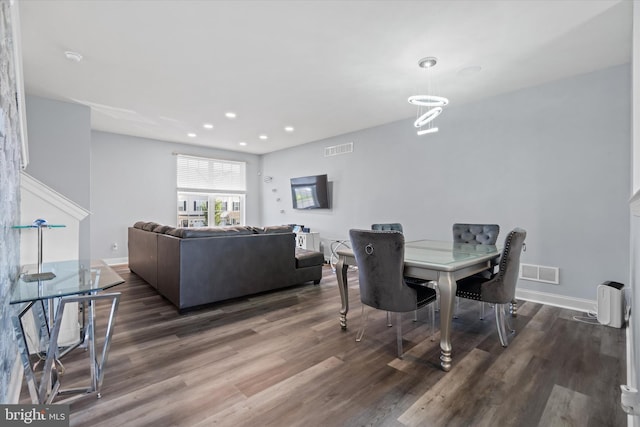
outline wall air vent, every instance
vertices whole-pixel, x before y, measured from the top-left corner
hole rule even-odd
[[[559,268],[555,267],[541,266],[537,265],[525,264],[520,263],[520,273],[519,278],[526,280],[541,282],[553,284],[559,284]]]
[[[324,156],[326,157],[339,155],[351,153],[353,152],[353,142],[343,144],[334,146],[325,147],[324,152]]]

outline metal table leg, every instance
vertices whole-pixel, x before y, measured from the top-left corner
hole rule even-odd
[[[348,267],[343,256],[340,256],[337,264],[336,265],[336,273],[341,299],[341,304],[340,317],[339,319],[341,328],[344,330],[347,329],[347,315],[349,308],[348,294],[347,273]]]
[[[452,274],[447,272],[441,272],[437,282],[440,294],[440,318],[441,340],[440,344],[441,348],[441,366],[444,371],[450,371],[452,362],[452,348],[450,334],[451,336],[452,317],[454,302],[457,286]]]
[[[104,376],[104,371],[108,357],[113,331],[113,326],[119,302],[120,293],[109,293],[107,294],[93,294],[69,297],[62,298],[60,311],[56,317],[56,324],[52,333],[52,343],[57,341],[62,317],[64,310],[64,304],[72,302],[87,303],[88,309],[88,320],[85,333],[86,341],[89,351],[91,377],[89,386],[85,388],[80,388],[60,390],[58,394],[87,393],[97,392],[97,398],[101,398],[101,388]],[[107,300],[111,302],[111,307],[102,349],[100,358],[96,352],[95,337],[95,302],[99,300]]]
[[[100,391],[102,383],[113,331],[113,326],[121,293],[110,293],[108,294],[91,294],[76,296],[59,297],[52,328],[47,323],[47,317],[42,300],[26,304],[12,319],[24,369],[24,373],[31,399],[34,404],[47,404],[52,402],[58,395],[74,393],[88,393],[97,392],[97,398],[101,397]],[[64,390],[60,390],[60,376],[55,362],[60,356],[60,350],[58,346],[58,340],[66,303],[79,302],[88,307],[88,319],[84,335],[89,352],[91,375],[89,387]],[[31,362],[29,350],[22,322],[22,318],[31,308],[35,309],[40,326],[41,334],[49,338],[46,344],[46,355],[42,372],[39,382],[34,372],[34,366]],[[95,301],[106,300],[112,302],[103,347],[99,358],[97,357],[95,345]]]

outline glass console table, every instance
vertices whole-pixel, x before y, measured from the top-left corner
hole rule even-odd
[[[56,396],[71,393],[97,393],[97,397],[101,398],[100,391],[112,335],[114,322],[121,293],[98,293],[124,282],[120,276],[102,261],[92,262],[90,268],[85,268],[77,261],[54,262],[27,266],[11,288],[10,301],[15,307],[12,316],[13,324],[21,355],[25,376],[31,399],[34,404],[47,404],[52,402]],[[84,388],[60,390],[60,372],[58,368],[59,359],[79,345],[89,350],[90,376],[90,384]],[[76,302],[82,304],[83,330],[78,343],[66,349],[61,348],[58,344],[61,323],[66,304]],[[43,340],[42,352],[44,356],[32,363],[22,318],[33,308],[37,328]],[[95,303],[102,300],[110,302],[111,306],[101,355],[96,354],[95,329]],[[29,273],[35,269],[52,273],[56,277],[33,281]],[[43,360],[42,371],[39,376],[35,373],[36,365]],[[89,316],[85,325],[85,315]],[[50,302],[48,308],[44,302]]]

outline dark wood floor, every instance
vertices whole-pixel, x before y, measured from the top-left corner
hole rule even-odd
[[[439,370],[439,332],[430,337],[428,323],[413,323],[409,314],[403,324],[406,352],[403,360],[396,358],[395,329],[386,327],[384,312],[372,311],[364,340],[358,344],[353,340],[361,317],[356,273],[350,272],[350,329],[342,332],[337,321],[340,302],[335,276],[327,266],[320,286],[310,284],[221,304],[182,315],[149,286],[124,266],[115,268],[127,282],[115,289],[123,292],[100,400],[93,395],[80,397],[71,404],[71,426],[314,426],[626,426],[626,418],[619,404],[619,385],[626,383],[624,330],[576,322],[572,317],[582,313],[526,302],[522,303],[516,321],[517,332],[507,350],[500,346],[492,312],[483,322],[478,319],[476,302],[462,302],[460,318],[453,321],[454,364],[450,373]],[[79,384],[88,372],[80,348],[63,359],[67,371],[62,379],[64,387]],[[106,310],[99,308],[100,318],[106,318]]]

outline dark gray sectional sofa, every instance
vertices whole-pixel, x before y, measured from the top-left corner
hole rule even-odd
[[[312,281],[317,284],[321,281],[324,258],[322,253],[300,249],[295,247],[295,235],[289,226],[278,226],[261,228],[245,226],[205,228],[175,228],[151,222],[138,222],[128,229],[129,268],[146,281],[181,311],[210,303],[248,295]]]

